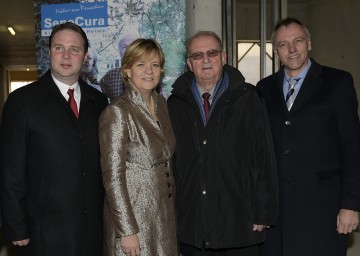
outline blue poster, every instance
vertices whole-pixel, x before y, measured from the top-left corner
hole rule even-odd
[[[108,27],[107,6],[107,2],[93,2],[88,3],[59,4],[45,5],[41,5],[41,31],[42,36],[50,36],[53,26],[69,21],[74,23],[80,26],[87,32],[92,32],[96,31],[103,32],[106,30],[99,30],[100,28],[104,29]]]
[[[171,87],[175,80],[186,70],[185,52],[185,0],[170,0],[164,1],[152,0],[39,0],[34,0],[34,6],[36,21],[36,36],[38,73],[41,77],[50,67],[50,63],[48,47],[48,39],[53,27],[57,24],[71,21],[81,26],[87,34],[90,46],[88,53],[91,59],[84,67],[82,78],[91,85],[102,90],[104,94],[111,98],[106,91],[119,91],[122,85],[120,79],[121,60],[127,45],[137,38],[154,38],[159,42],[165,54],[164,76],[161,82],[161,93],[166,97],[170,95]]]

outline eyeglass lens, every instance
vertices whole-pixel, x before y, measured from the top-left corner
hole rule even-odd
[[[199,60],[203,58],[205,53],[203,52],[196,52],[189,56],[189,58],[192,58],[194,60]],[[209,58],[215,57],[219,56],[217,55],[222,51],[216,50],[210,50],[206,52],[206,53]]]

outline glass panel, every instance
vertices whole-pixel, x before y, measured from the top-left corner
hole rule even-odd
[[[252,41],[254,42],[249,41],[243,42],[239,41],[241,42],[237,42],[237,68],[241,71],[245,78],[247,82],[255,85],[260,79],[260,45],[258,41]],[[269,41],[266,45],[266,76],[272,75],[272,46]]]

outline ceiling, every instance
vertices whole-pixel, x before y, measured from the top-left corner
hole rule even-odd
[[[26,68],[30,68],[32,70],[36,70],[36,57],[35,34],[34,7],[34,0],[9,0],[11,1],[1,0],[0,3],[0,64],[9,70],[26,70]],[[16,36],[12,36],[6,28],[10,25],[16,30]]]
[[[34,6],[34,0],[9,0],[11,1],[1,0],[0,3],[0,64],[9,70],[26,70],[26,68],[30,68],[30,70],[36,70],[36,56],[35,33]],[[16,30],[16,36],[12,36],[6,28],[10,25]],[[289,2],[309,2],[309,0],[288,0]],[[251,0],[255,2],[260,0]],[[245,0],[237,0],[241,2]]]

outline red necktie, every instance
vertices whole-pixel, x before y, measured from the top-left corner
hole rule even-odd
[[[68,102],[70,107],[74,113],[76,117],[77,119],[78,117],[78,110],[76,102],[74,98],[74,89],[72,89],[70,88],[67,93],[69,96]]]
[[[209,97],[211,96],[210,93],[207,92],[202,95],[202,96],[204,100],[204,107],[206,122],[208,121],[208,120],[210,109]]]

